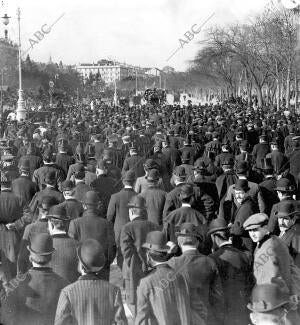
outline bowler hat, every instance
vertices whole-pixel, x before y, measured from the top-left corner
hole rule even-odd
[[[50,235],[46,233],[37,233],[32,239],[30,243],[31,244],[27,246],[27,248],[30,252],[35,254],[38,255],[43,256],[52,254],[54,252],[53,241]]]
[[[146,241],[146,242],[141,246],[152,251],[157,252],[168,252],[170,248],[167,245],[167,239],[164,233],[160,231],[152,231],[147,234]]]
[[[247,180],[245,179],[238,179],[233,187],[234,190],[241,191],[241,190],[245,192],[249,191],[250,188]]]
[[[156,168],[155,169],[159,168],[158,167],[158,166],[157,162],[153,159],[147,159],[144,165],[145,169],[149,169],[148,170]]]
[[[70,220],[70,217],[68,216],[67,215],[66,209],[62,206],[60,205],[56,205],[52,207],[51,208],[49,214],[47,216],[48,219],[57,219],[59,220],[66,221]]]
[[[235,171],[238,174],[242,174],[247,172],[248,170],[248,166],[249,168],[247,161],[239,161],[236,166]]]
[[[106,258],[104,253],[104,249],[98,241],[94,239],[86,239],[79,247],[77,251],[78,257],[84,269],[87,273],[96,273],[100,271],[104,266],[106,262]]]
[[[23,158],[20,162],[20,163],[19,167],[21,171],[28,172],[30,171],[30,163],[29,159],[24,159],[23,161]]]
[[[148,182],[153,182],[158,181],[160,177],[160,173],[159,173],[158,169],[151,169],[148,173],[148,175],[144,178],[146,178]]]
[[[57,199],[52,196],[44,196],[40,202],[39,200],[38,207],[40,208],[44,208],[42,209],[48,210],[53,206],[57,204],[58,204],[58,203]]]
[[[225,230],[229,229],[229,227],[227,223],[224,219],[220,218],[216,218],[211,221],[208,228],[208,232],[207,235],[213,234],[214,233],[218,231]]]
[[[144,198],[138,195],[136,195],[132,197],[129,202],[127,206],[128,208],[145,209],[146,209],[146,203]]]
[[[276,186],[275,190],[277,191],[288,192],[294,192],[295,188],[294,185],[292,185],[290,180],[286,178],[281,178],[276,182]]]
[[[258,284],[253,288],[252,292],[251,303],[248,304],[247,307],[249,309],[256,312],[262,313],[271,311],[287,304],[291,301],[287,290],[284,290],[284,286],[276,283],[267,283],[265,284]]]
[[[295,210],[295,206],[292,201],[286,200],[288,201],[283,201],[278,204],[278,209],[276,213],[276,215],[278,218],[281,217],[290,217],[294,216],[294,215],[299,213],[300,211]]]
[[[199,229],[196,225],[192,223],[187,222],[182,224],[181,225],[178,230],[175,234],[178,238],[180,236],[187,237],[194,237],[202,239],[203,235],[200,233]]]
[[[127,171],[123,177],[123,181],[129,181],[131,182],[135,181],[136,177],[136,176],[135,172],[131,169]]]
[[[86,192],[83,202],[85,204],[93,205],[97,205],[100,201],[100,198],[97,192],[93,191],[90,191]]]

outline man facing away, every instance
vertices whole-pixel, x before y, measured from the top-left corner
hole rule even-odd
[[[109,325],[113,324],[120,325],[127,325],[127,321],[123,307],[120,289],[110,283],[102,276],[101,272],[107,263],[103,248],[97,240],[93,239],[87,239],[81,245],[78,250],[79,268],[81,275],[77,281],[70,285],[64,288],[61,292],[57,306],[55,321],[55,325],[77,324],[78,325]]]

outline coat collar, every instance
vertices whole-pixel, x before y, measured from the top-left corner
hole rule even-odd
[[[97,274],[93,273],[88,273],[90,274],[85,274],[79,277],[78,279],[79,281],[86,280],[102,280],[101,277],[100,278]]]
[[[32,267],[31,266],[30,271],[42,273],[53,273],[53,272],[52,268],[48,267]]]
[[[201,255],[202,257],[203,253],[202,255],[198,250],[199,249],[190,249],[181,254],[184,256],[196,256]]]
[[[261,241],[257,243],[257,247],[260,248],[267,240],[271,238],[272,235],[270,233],[266,235]]]
[[[67,233],[56,233],[58,234],[54,234],[53,233],[52,238],[70,238]]]

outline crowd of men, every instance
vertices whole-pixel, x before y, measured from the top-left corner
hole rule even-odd
[[[210,106],[157,106],[113,107],[103,105],[95,107],[85,106],[73,107],[66,112],[51,113],[44,122],[20,121],[7,121],[2,124],[2,137],[0,141],[1,164],[0,223],[1,281],[1,321],[3,325],[17,324],[62,325],[67,324],[90,325],[131,324],[186,325],[243,325],[300,324],[299,309],[300,283],[300,120],[297,114],[273,110],[269,108],[255,109],[238,104],[225,104]],[[117,265],[122,272],[123,290],[109,282],[112,265]]]

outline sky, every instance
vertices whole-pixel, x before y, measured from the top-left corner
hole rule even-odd
[[[257,13],[259,13],[270,0],[106,0],[0,0],[0,15],[8,14],[11,18],[7,29],[11,39],[17,41],[18,35],[17,17],[16,12],[19,6],[21,10],[21,35],[22,49],[27,50],[33,61],[48,62],[50,56],[55,63],[61,61],[65,64],[92,63],[104,58],[141,66],[162,68],[167,65],[174,67],[178,71],[184,71],[197,52],[205,43],[201,42],[206,40],[205,30],[215,25],[222,25],[239,22],[246,22]],[[198,33],[193,35],[189,32],[189,41],[184,34],[191,30],[192,26]],[[0,29],[0,35],[4,35],[4,26],[1,22]],[[50,29],[48,27],[60,18]],[[49,33],[43,34],[41,29]],[[172,56],[177,48],[180,49]],[[199,28],[205,22],[204,26]]]

